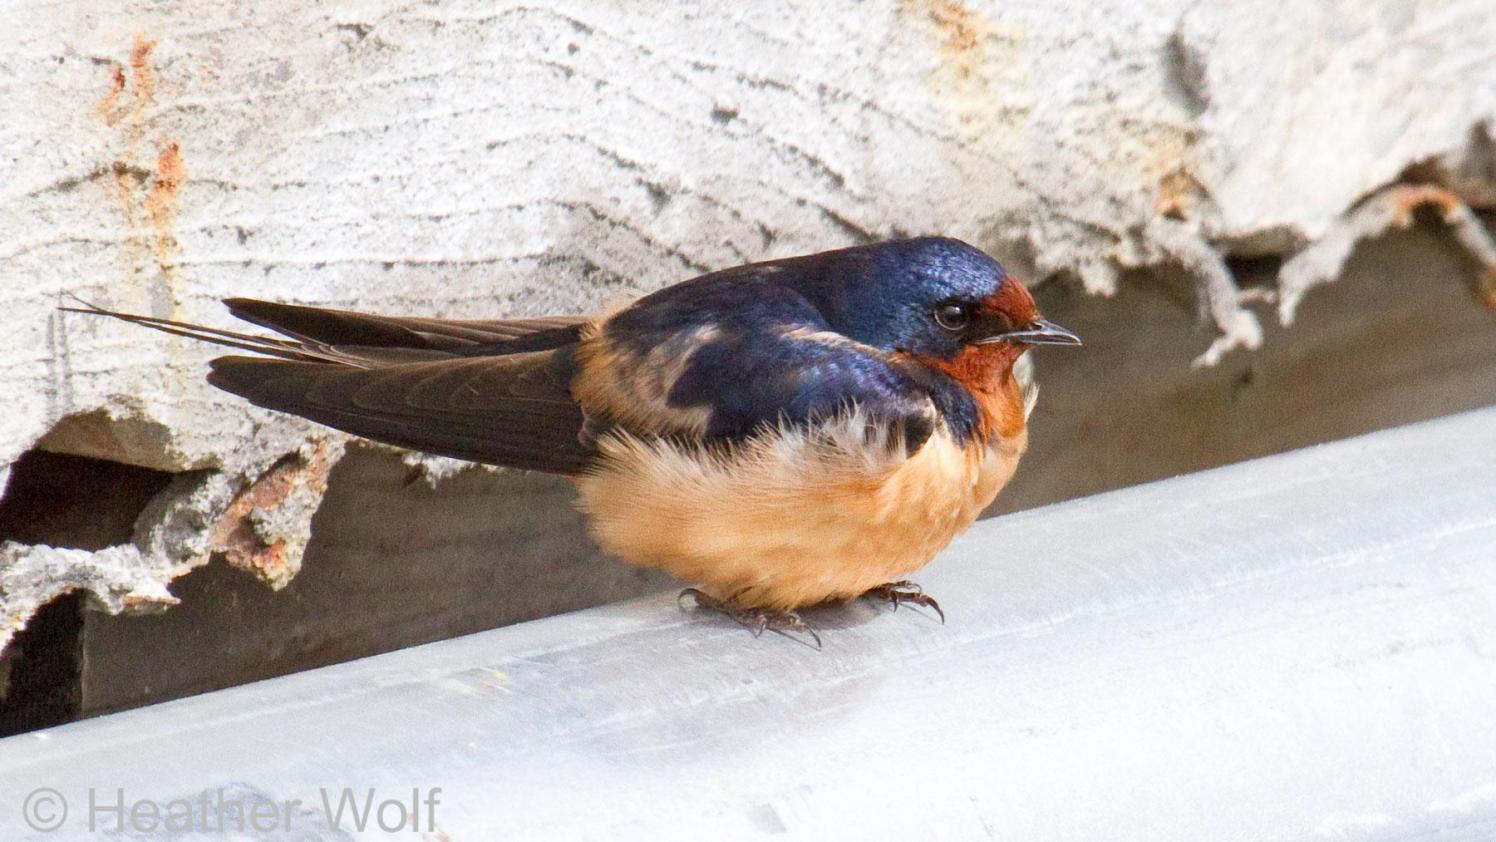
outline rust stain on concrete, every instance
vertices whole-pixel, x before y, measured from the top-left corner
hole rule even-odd
[[[1197,215],[1197,209],[1205,199],[1206,191],[1202,184],[1189,170],[1185,164],[1179,162],[1175,167],[1167,171],[1159,180],[1158,192],[1155,201],[1155,213],[1173,219],[1184,220]],[[1184,157],[1188,150],[1177,150],[1180,157]]]
[[[1423,206],[1430,205],[1437,207],[1446,222],[1451,221],[1454,214],[1463,204],[1459,196],[1440,186],[1428,184],[1402,185],[1396,189],[1395,197],[1396,205],[1396,225],[1405,228],[1412,224],[1414,211]]]
[[[1025,32],[1020,28],[998,24],[956,0],[905,0],[899,10],[914,27],[924,30],[938,59],[925,78],[938,106],[947,113],[966,141],[998,154],[1016,142],[1031,109],[1032,87],[1024,60]]]
[[[119,101],[126,88],[127,81],[123,66],[116,65],[112,68],[110,89],[98,105],[97,110],[99,115],[107,125],[112,127],[120,118]]]
[[[150,63],[151,56],[156,46],[155,42],[138,33],[133,42],[130,58],[130,66],[135,85],[135,91],[138,100],[148,104],[154,99],[155,83],[154,73]]]
[[[952,63],[959,76],[968,77],[973,76],[981,60],[982,42],[992,29],[984,17],[965,8],[961,3],[948,0],[931,0],[928,7],[929,16],[943,37],[942,51],[946,59]]]
[[[158,42],[139,32],[133,38],[126,61],[111,68],[107,92],[94,109],[106,125],[118,131],[119,143],[106,186],[120,206],[127,236],[122,238],[121,259],[132,278],[140,275],[153,263],[169,287],[173,284],[180,245],[175,230],[180,191],[186,179],[181,143],[168,137],[151,140],[151,109],[156,100],[158,81],[154,60]],[[147,164],[150,146],[155,146],[155,161]]]
[[[235,496],[210,533],[210,548],[212,552],[224,554],[229,563],[254,573],[277,589],[294,577],[304,546],[304,539],[277,533],[269,524],[277,520],[276,511],[286,506],[299,508],[321,498],[325,491],[332,460],[325,442],[318,442],[308,456],[299,456],[282,462],[271,468]]]
[[[158,597],[151,597],[134,594],[126,594],[121,600],[121,605],[123,610],[130,613],[153,613],[164,610],[177,601],[173,600],[168,602]]]
[[[1468,203],[1458,192],[1437,184],[1405,184],[1392,187],[1392,197],[1395,226],[1406,228],[1413,224],[1415,212],[1422,207],[1431,206],[1437,209],[1443,222],[1453,234],[1456,239],[1482,266],[1473,283],[1473,292],[1478,302],[1487,309],[1496,312],[1496,241]]]
[[[185,174],[179,143],[169,142],[163,146],[158,155],[153,185],[146,198],[146,206],[155,234],[154,256],[159,267],[168,274],[174,265],[179,246],[174,230],[179,190]]]
[[[156,79],[150,60],[157,44],[137,33],[132,44],[127,64],[115,64],[110,71],[108,91],[96,106],[96,112],[110,128],[123,121],[128,121],[127,140],[133,144],[138,143],[143,135],[146,111],[155,101]]]

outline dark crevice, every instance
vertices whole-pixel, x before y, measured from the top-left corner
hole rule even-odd
[[[106,460],[31,450],[12,465],[10,477],[0,501],[0,540],[90,550],[99,550],[131,541],[135,521],[148,502],[168,485],[174,474]]]
[[[151,499],[168,486],[173,474],[106,460],[32,450],[13,463],[0,505],[0,540],[95,551],[131,541],[135,522]],[[0,736],[53,726],[76,719],[80,715],[82,691],[82,646],[84,594],[69,591],[41,607],[0,656]]]
[[[1232,255],[1227,257],[1225,262],[1239,288],[1245,289],[1257,287],[1269,289],[1274,288],[1283,262],[1283,256],[1274,254],[1263,255]]]
[[[79,717],[81,696],[82,597],[76,593],[68,593],[54,599],[41,608],[13,640],[0,661],[0,736],[8,736],[72,721]]]

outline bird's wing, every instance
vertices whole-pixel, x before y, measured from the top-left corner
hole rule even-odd
[[[469,357],[364,367],[339,364],[231,356],[214,359],[208,382],[262,407],[291,413],[359,436],[428,453],[496,465],[566,474],[581,472],[594,452],[582,439],[584,417],[568,388],[573,369],[571,348],[485,357]]]
[[[769,428],[810,426],[855,412],[859,418],[903,444],[909,454],[918,449],[933,432],[937,417],[932,397],[912,368],[877,350],[828,331],[808,327],[737,330],[698,327],[681,331],[644,351],[610,339],[606,332],[584,343],[578,350],[579,371],[572,388],[590,417],[617,424],[631,432],[712,442],[740,440]]]
[[[429,319],[406,319],[234,299],[228,302],[235,315],[279,331],[286,338],[253,334],[107,310],[91,305],[62,309],[115,318],[170,333],[271,357],[224,356],[213,361],[209,382],[262,407],[289,412],[365,438],[436,454],[492,464],[566,474],[579,473],[594,453],[581,439],[585,418],[570,392],[575,347],[567,337],[578,334],[586,319],[567,317],[506,322],[458,322]],[[538,343],[543,350],[524,350],[526,341]]]

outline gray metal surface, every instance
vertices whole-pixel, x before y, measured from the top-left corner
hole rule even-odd
[[[223,819],[216,798],[247,803],[275,839],[743,838],[1306,839],[1496,839],[1496,410],[1486,410],[981,523],[920,577],[946,608],[949,624],[866,605],[816,611],[824,652],[679,610],[669,595],[553,618],[0,741],[0,839],[88,839],[124,828],[123,838],[206,838]],[[321,792],[335,804],[349,787],[359,806],[397,799],[382,815],[388,826],[414,811],[420,830],[382,831],[372,815],[361,834],[346,808],[340,831],[328,830]],[[195,828],[135,833],[119,805]],[[45,787],[30,803],[32,824],[56,822],[61,797],[70,807],[56,832],[31,830],[22,811],[28,794]]]

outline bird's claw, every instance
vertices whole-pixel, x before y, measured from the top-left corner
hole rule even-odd
[[[678,605],[689,595],[697,607],[709,609],[723,614],[748,629],[755,637],[759,637],[767,630],[793,638],[793,634],[808,635],[817,650],[822,649],[822,642],[816,630],[804,622],[796,612],[763,608],[745,608],[726,600],[717,599],[696,588],[686,588],[677,596]]]
[[[938,616],[943,625],[946,619],[939,603],[934,598],[924,593],[918,584],[905,580],[882,584],[863,593],[864,598],[880,599],[890,602],[896,612],[901,602],[931,608]]]

